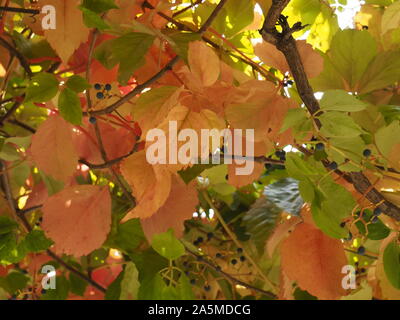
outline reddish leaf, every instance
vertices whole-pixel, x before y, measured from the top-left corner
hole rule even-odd
[[[282,243],[281,250],[281,265],[285,273],[291,280],[296,281],[301,288],[320,299],[337,299],[346,293],[341,284],[344,276],[341,272],[343,266],[348,264],[343,245],[340,240],[328,237],[323,232],[311,225],[306,223],[298,224],[292,234]]]
[[[72,126],[58,115],[52,115],[43,123],[42,123],[32,138],[31,153],[33,160],[39,169],[58,180],[65,181],[72,176],[77,167],[78,159],[72,140]]]
[[[68,187],[47,199],[42,208],[43,214],[43,220],[42,227],[46,233],[55,243],[55,251],[60,254],[64,253],[73,255],[79,257],[88,254],[102,245],[106,238],[111,226],[111,198],[108,189],[109,188],[89,185],[79,185]]]

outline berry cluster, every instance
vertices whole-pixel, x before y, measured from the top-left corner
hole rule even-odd
[[[110,92],[112,88],[111,84],[108,84],[102,85],[98,83],[97,82],[94,86],[95,90],[99,91],[96,94],[96,98],[100,100],[105,98],[110,97]]]

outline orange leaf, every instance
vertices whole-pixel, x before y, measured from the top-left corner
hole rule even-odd
[[[191,72],[194,77],[204,86],[210,86],[214,84],[217,80],[219,76],[220,72],[220,61],[218,57],[214,51],[202,41],[194,41],[189,43],[188,58],[189,63]]]
[[[184,228],[183,221],[191,218],[198,202],[197,194],[196,190],[192,184],[186,185],[179,176],[172,176],[172,183],[171,192],[168,198],[162,207],[153,215],[149,218],[141,220],[142,227],[147,238],[151,243],[152,235],[165,232],[171,227],[174,231],[176,236],[178,237],[182,236]]]
[[[320,299],[337,299],[346,293],[341,285],[342,279],[344,275],[341,272],[343,266],[348,264],[344,249],[340,240],[328,237],[323,232],[311,225],[306,223],[298,224],[292,234],[282,243],[281,250],[281,265],[283,270],[290,279],[297,282],[300,287]]]
[[[32,138],[31,152],[33,160],[39,169],[58,180],[65,181],[72,175],[76,169],[78,161],[78,157],[74,148],[72,141],[72,126],[58,115],[49,116],[46,121],[42,123]]]
[[[151,216],[164,204],[167,199],[171,189],[171,177],[165,166],[159,165],[152,165],[148,163],[144,150],[135,153],[124,160],[121,165],[121,171],[125,179],[131,187],[132,191],[137,203],[134,209],[124,217],[123,221],[136,217],[143,219]]]
[[[43,220],[42,227],[45,232],[55,243],[55,252],[60,253],[71,254],[77,257],[83,256],[100,247],[105,241],[111,225],[111,198],[108,189],[109,188],[89,185],[79,185],[66,188],[60,192],[48,198],[44,204],[42,209],[43,213]]]
[[[275,46],[264,41],[264,42],[255,45],[254,50],[255,54],[265,63],[270,66],[279,70],[283,73],[285,73],[290,70],[285,57],[282,52],[278,50]],[[323,58],[304,40],[297,40],[296,43],[306,74],[310,78],[317,76],[321,72],[323,68]]]
[[[88,38],[90,30],[84,25],[82,13],[78,8],[80,4],[80,0],[43,0],[40,2],[40,6],[51,5],[55,7],[56,15],[56,28],[54,29],[45,30],[44,32],[46,39],[64,62],[67,62],[68,60],[81,43],[85,42]]]

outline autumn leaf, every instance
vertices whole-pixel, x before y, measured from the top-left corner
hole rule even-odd
[[[79,0],[45,0],[41,1],[41,6],[50,5],[55,6],[56,18],[56,29],[49,29],[44,31],[47,40],[63,61],[66,63],[73,53],[79,46],[79,45],[87,40],[89,35],[89,29],[84,24],[81,11],[77,8],[80,4]]]
[[[126,155],[130,153],[135,145],[136,141],[136,136],[133,129],[113,126],[107,122],[98,120],[97,122],[102,139],[103,145],[108,159],[112,160]],[[85,119],[84,131],[75,130],[73,137],[73,142],[80,159],[84,159],[89,162],[95,164],[104,163],[98,144],[94,126]]]
[[[311,225],[306,223],[298,224],[290,236],[281,244],[281,265],[283,270],[290,279],[296,281],[301,288],[320,299],[337,299],[346,294],[341,284],[343,276],[341,272],[343,266],[347,264],[347,260],[344,250],[343,245],[339,240],[328,237],[323,232]]]
[[[123,222],[135,217],[143,219],[150,217],[165,203],[171,190],[171,176],[169,172],[164,166],[158,165],[153,166],[147,161],[145,151],[144,150],[135,153],[124,160],[121,165],[121,171],[124,177],[132,189],[132,193],[136,200],[136,205],[134,209],[124,217]]]
[[[106,238],[111,226],[111,200],[108,188],[89,185],[78,185],[65,188],[60,192],[48,198],[44,204],[42,209],[43,213],[43,222],[42,226],[47,235],[55,242],[55,249],[57,253],[61,253],[70,254],[79,257],[88,254],[102,245]]]
[[[311,78],[315,77],[319,75],[323,69],[323,58],[313,49],[311,45],[304,40],[297,40],[296,43],[304,68],[308,77]],[[266,64],[279,70],[283,73],[290,72],[290,69],[282,52],[278,50],[275,46],[271,44],[266,42],[262,42],[255,45],[254,50],[255,54]]]
[[[198,203],[197,192],[193,183],[186,185],[179,176],[173,175],[171,183],[172,185],[170,194],[162,207],[157,210],[151,217],[141,220],[141,225],[146,236],[150,243],[153,235],[165,232],[171,227],[174,231],[176,237],[180,237],[183,235],[184,227],[184,220],[190,219],[195,211],[195,207]]]
[[[204,86],[210,86],[214,84],[218,78],[220,73],[220,63],[218,57],[213,50],[202,41],[194,41],[189,44],[188,58],[190,69],[192,74],[195,78],[195,80],[200,82]]]
[[[78,163],[78,156],[75,150],[72,140],[72,126],[58,115],[52,115],[44,122],[40,126],[32,138],[32,144],[30,149],[33,161],[38,167],[42,171],[58,180],[65,181],[72,176]]]

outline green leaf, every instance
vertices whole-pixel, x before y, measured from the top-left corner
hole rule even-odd
[[[369,65],[360,82],[359,89],[358,88],[359,94],[363,94],[379,89],[384,88],[398,81],[399,77],[400,69],[400,61],[399,57],[400,51],[396,50],[397,51],[392,51],[380,52],[373,60]]]
[[[318,162],[311,158],[309,158],[306,160],[301,157],[299,153],[290,152],[286,154],[286,160],[285,164],[288,174],[293,178],[298,180],[311,179],[324,175],[326,171],[322,164]]]
[[[40,73],[32,78],[28,85],[26,92],[26,96],[24,101],[25,103],[30,102],[46,102],[50,100],[57,95],[58,89],[59,84],[57,78],[53,75],[49,73]]]
[[[17,228],[18,228],[18,224],[16,222],[5,216],[0,216],[0,235],[3,235],[11,232]]]
[[[156,251],[162,256],[168,259],[173,260],[178,258],[185,253],[185,249],[182,243],[175,237],[171,228],[167,232],[159,234],[153,236],[152,245],[155,251]]]
[[[112,54],[112,58],[119,62],[119,72],[118,79],[122,84],[126,84],[129,79],[132,75],[135,70],[144,64],[145,60],[144,58],[151,45],[152,45],[154,40],[154,36],[144,33],[136,33],[132,32],[124,35],[114,40],[110,40],[112,43],[111,48]]]
[[[27,234],[23,241],[24,244],[26,248],[29,252],[40,252],[45,250],[49,248],[53,243],[53,241],[47,238],[42,230],[33,230]]]
[[[99,14],[107,11],[111,9],[118,9],[120,8],[116,5],[114,0],[83,0],[82,5],[85,8]]]
[[[284,211],[289,213],[293,215],[299,215],[303,202],[299,192],[299,182],[291,178],[280,179],[279,181],[269,185],[265,188],[264,193],[267,197],[271,201]]]
[[[128,262],[130,263],[127,263],[124,270],[124,275],[121,284],[120,300],[136,300],[138,295],[138,291],[140,286],[140,283],[138,279],[138,271],[134,263],[132,262]]]
[[[115,233],[110,234],[110,236],[107,242],[107,246],[119,249],[127,253],[129,253],[136,249],[139,244],[146,240],[142,230],[139,219],[131,219],[126,222],[118,225]]]
[[[231,38],[253,22],[254,18],[254,5],[252,1],[244,0],[236,0],[234,1],[228,1],[224,7],[226,15],[220,15],[219,19],[224,19],[223,23],[225,27],[224,34],[227,38]]]
[[[6,277],[2,278],[0,278],[0,287],[1,287],[5,290],[11,295],[15,294],[17,291],[22,290],[25,288],[29,280],[29,278],[25,275],[19,272],[10,272]]]
[[[146,279],[141,285],[139,289],[138,300],[179,300],[179,295],[178,290],[174,287],[172,285],[168,286],[158,273],[154,277]]]
[[[382,154],[383,156],[388,157],[394,145],[400,142],[400,126],[399,121],[393,121],[391,124],[378,130],[375,135],[375,142],[377,147]]]
[[[328,111],[336,111],[355,112],[363,110],[367,107],[367,104],[356,98],[356,97],[349,94],[343,90],[330,90],[325,92],[320,102],[321,109]]]
[[[177,289],[180,301],[181,300],[194,300],[195,298],[195,296],[192,289],[192,285],[190,283],[189,279],[185,274],[181,273],[178,284]]]
[[[293,129],[295,133],[303,133],[307,132],[312,129],[312,124],[311,120],[307,117],[307,113],[305,109],[303,108],[297,108],[293,109],[289,109],[285,117],[283,125],[280,131],[281,133],[289,129]]]
[[[79,277],[75,274],[71,272],[69,275],[70,288],[71,292],[79,296],[84,296],[84,294],[88,285],[88,284],[86,281]]]
[[[395,288],[400,290],[400,247],[396,240],[395,240],[388,244],[384,251],[383,256],[383,262],[385,273],[387,277],[390,282]]]
[[[84,24],[89,28],[95,28],[101,31],[105,30],[110,29],[110,26],[96,13],[83,7],[78,8],[82,11]]]
[[[389,124],[394,121],[396,120],[400,120],[400,108],[399,106],[391,105],[381,105],[383,106],[379,106],[378,111],[382,114],[384,118],[386,123]]]
[[[322,134],[328,137],[350,137],[357,136],[363,133],[363,130],[354,121],[350,116],[344,113],[333,111],[329,112],[326,112],[319,116],[322,125],[321,130]]]
[[[313,219],[316,224],[323,232],[332,237],[337,238],[344,238],[348,235],[348,231],[340,226],[340,224],[344,218],[350,215],[356,203],[351,193],[342,186],[334,182],[329,176],[320,181],[319,185],[322,196],[315,198],[312,204],[312,211]]]
[[[78,93],[85,91],[87,89],[91,88],[91,86],[83,77],[76,75],[74,75],[70,77],[65,84],[68,88]]]
[[[362,221],[357,221],[355,224],[361,234],[365,235],[368,239],[375,240],[381,240],[387,237],[390,233],[390,229],[386,227],[384,223],[379,219],[378,220],[378,221],[374,223],[369,223],[366,228],[364,224]],[[362,219],[366,222],[370,221],[373,216],[373,213],[369,210],[364,210],[363,214]]]
[[[65,88],[59,96],[58,105],[59,110],[62,117],[67,121],[75,125],[80,125],[82,122],[82,112],[81,103],[79,98],[75,91],[68,88]]]
[[[381,29],[383,35],[384,34],[390,30],[398,28],[400,25],[400,2],[396,1],[387,7],[384,11],[381,22],[382,30]]]
[[[119,300],[121,292],[121,283],[124,275],[124,271],[121,271],[118,276],[108,287],[105,294],[105,300]]]
[[[68,296],[68,293],[70,289],[70,284],[66,277],[62,276],[57,276],[55,280],[56,280],[56,288],[54,289],[50,289],[46,290],[46,293],[41,296],[41,300],[66,300]]]

